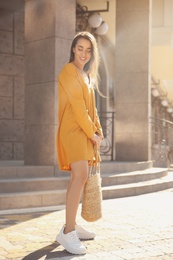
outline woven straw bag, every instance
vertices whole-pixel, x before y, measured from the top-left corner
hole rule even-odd
[[[89,171],[89,176],[87,181],[84,187],[81,216],[87,221],[89,222],[93,222],[99,220],[102,216],[102,193],[101,184],[102,180],[100,174],[100,162],[99,164],[97,160],[98,156],[98,151],[96,154],[96,164],[94,167],[92,162]]]

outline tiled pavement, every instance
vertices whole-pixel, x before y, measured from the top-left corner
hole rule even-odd
[[[87,246],[88,253],[83,256],[78,256],[72,255],[65,251],[59,244],[54,241],[57,233],[63,224],[64,218],[64,209],[52,212],[45,212],[4,215],[0,215],[0,260],[41,260],[45,259],[49,260],[62,259],[87,259],[91,260],[98,259],[120,260],[131,259],[143,260],[168,259],[173,259],[173,189],[165,191],[133,197],[123,198],[103,201],[103,218],[95,223],[86,223],[80,216],[80,208],[78,215],[78,221],[83,224],[88,228],[96,231],[97,235],[95,240],[87,241],[82,242]]]

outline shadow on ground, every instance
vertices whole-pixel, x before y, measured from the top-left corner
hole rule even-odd
[[[37,250],[27,255],[23,258],[20,260],[39,260],[41,257],[45,257],[45,260],[58,259],[63,257],[67,257],[68,255],[68,259],[78,258],[78,256],[76,255],[72,255],[65,250],[61,251],[53,251],[60,246],[56,241],[38,250]]]

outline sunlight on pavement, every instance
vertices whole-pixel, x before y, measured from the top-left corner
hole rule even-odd
[[[97,237],[93,240],[83,242],[87,248],[88,252],[85,256],[74,256],[70,254],[61,246],[55,241],[55,237],[64,223],[65,210],[61,210],[53,212],[42,212],[22,214],[1,215],[0,220],[1,231],[0,232],[0,260],[40,260],[47,259],[51,260],[60,259],[98,259],[120,260],[133,259],[142,260],[159,259],[173,259],[173,212],[172,208],[173,194],[173,190],[166,191],[131,197],[103,201],[103,219],[93,223],[88,223],[83,220],[80,215],[81,205],[78,214],[78,221],[87,228],[96,232]]]

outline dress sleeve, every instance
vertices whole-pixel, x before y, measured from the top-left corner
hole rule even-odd
[[[95,118],[94,121],[95,124],[97,128],[96,133],[98,135],[102,138],[102,140],[104,139],[103,134],[102,125],[101,127],[100,120],[98,114],[98,112],[96,106],[95,97],[95,93],[94,88],[92,92],[93,94],[93,105],[95,110],[94,113],[95,116],[93,117]]]
[[[97,131],[97,127],[93,122],[90,117],[88,113],[83,94],[82,85],[77,71],[75,67],[69,64],[62,70],[61,75],[60,75],[58,80],[60,84],[66,93],[69,101],[71,105],[71,108],[73,112],[75,118],[79,126],[80,126],[87,136],[89,138],[93,137],[94,133]]]

